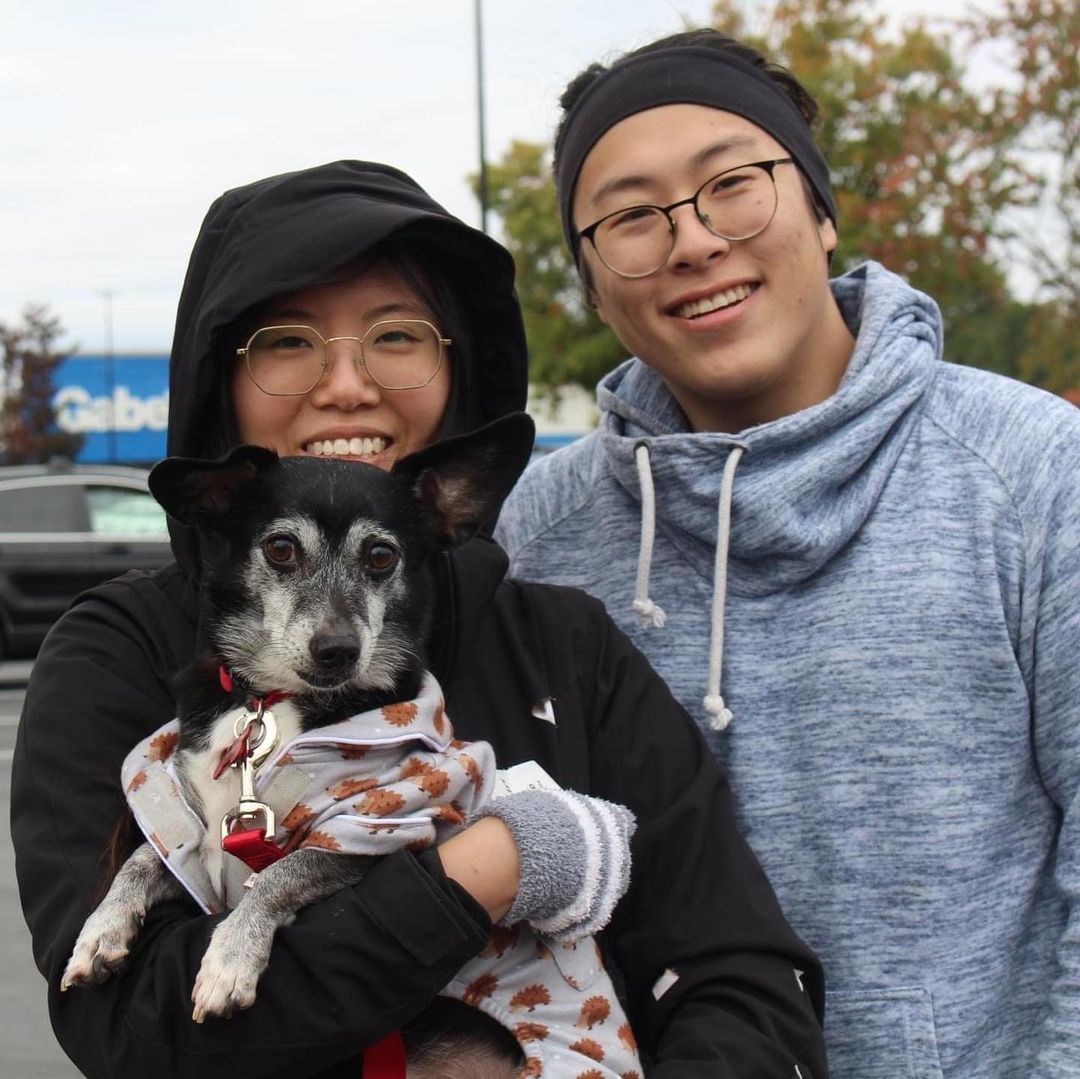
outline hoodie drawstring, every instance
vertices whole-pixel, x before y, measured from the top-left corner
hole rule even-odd
[[[739,446],[732,446],[723,470],[719,502],[717,536],[715,553],[708,676],[703,704],[711,729],[725,731],[734,717],[727,707],[720,690],[721,685],[727,569],[734,474],[744,450]],[[655,536],[655,495],[647,442],[638,442],[634,451],[641,495],[641,536],[633,609],[642,627],[663,628],[667,614],[649,597],[649,581]]]
[[[638,618],[639,625],[645,628],[662,628],[666,621],[666,613],[648,596],[655,528],[655,500],[653,480],[651,473],[648,445],[640,441],[635,447],[635,462],[637,466],[641,496],[641,532],[638,565],[633,609]]]
[[[719,504],[714,570],[710,644],[707,690],[703,703],[711,728],[723,732],[733,719],[733,714],[727,707],[721,694],[721,685],[727,569],[730,534],[730,521],[734,474],[743,453],[742,447],[734,446],[729,453],[722,476]]]

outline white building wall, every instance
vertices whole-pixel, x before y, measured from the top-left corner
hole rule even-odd
[[[538,438],[551,437],[576,437],[587,433],[594,429],[598,420],[598,414],[593,393],[577,386],[566,386],[559,390],[555,402],[539,393],[534,386],[530,388],[526,409],[536,422]]]

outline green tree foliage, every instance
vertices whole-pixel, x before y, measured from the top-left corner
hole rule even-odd
[[[1080,405],[1080,312],[1074,303],[1058,299],[1042,303],[1032,308],[1020,348],[1019,373],[1024,380],[1070,398],[1075,404]]]
[[[1080,385],[1080,357],[1076,353],[1080,318],[1080,114],[1077,68],[1080,34],[1077,0],[1004,0],[1000,15],[975,14],[961,21],[912,21],[890,30],[876,0],[773,0],[768,5],[717,3],[712,23],[793,70],[822,106],[818,140],[833,171],[839,209],[841,243],[833,263],[840,272],[869,258],[879,260],[937,299],[946,320],[948,358],[1023,377],[1053,389]],[[562,240],[546,147],[516,142],[492,171],[492,203],[518,267],[535,383],[552,388],[570,382],[590,386],[625,354],[582,302],[580,287]],[[1020,230],[1047,294],[1035,305],[1011,296],[1004,269]],[[968,65],[981,47],[1009,57],[1023,78],[1019,86],[973,87]],[[1015,211],[1050,197],[1060,218],[1051,243],[1036,243]],[[1007,61],[1000,79],[1011,83]]]
[[[626,351],[586,304],[572,259],[563,239],[555,191],[546,146],[515,141],[500,162],[488,168],[487,177],[490,206],[502,221],[505,240],[515,260],[518,293],[522,306],[530,354],[530,378],[533,384],[553,394],[563,385],[576,384],[592,390],[599,378],[627,355]]]
[[[82,443],[82,436],[65,433],[57,428],[51,401],[53,394],[53,374],[58,364],[71,354],[56,347],[63,331],[59,321],[43,305],[28,305],[24,310],[20,322],[15,324],[0,323],[0,459],[6,464],[46,462],[54,456],[74,457]]]

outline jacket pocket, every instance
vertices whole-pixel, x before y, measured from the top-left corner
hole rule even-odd
[[[831,1079],[942,1079],[931,994],[925,988],[905,988],[833,991],[827,994],[824,1026]]]

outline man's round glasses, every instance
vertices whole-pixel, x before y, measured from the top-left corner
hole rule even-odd
[[[314,389],[330,367],[329,346],[332,342],[347,341],[359,344],[354,360],[378,386],[386,390],[420,389],[431,383],[441,368],[445,348],[453,342],[442,337],[435,326],[424,320],[407,319],[376,322],[360,337],[335,337],[327,339],[312,327],[301,325],[266,326],[255,331],[245,346],[236,350],[238,356],[245,356],[248,375],[257,387],[270,396],[302,396]]]
[[[604,216],[578,233],[581,238],[589,240],[601,261],[609,270],[625,278],[641,278],[655,273],[667,263],[676,242],[676,225],[671,212],[682,205],[691,205],[702,224],[714,234],[729,241],[747,240],[757,235],[770,224],[777,210],[778,196],[773,173],[777,165],[794,162],[791,157],[749,163],[727,170],[709,179],[690,197],[665,206],[637,205],[626,207]]]

